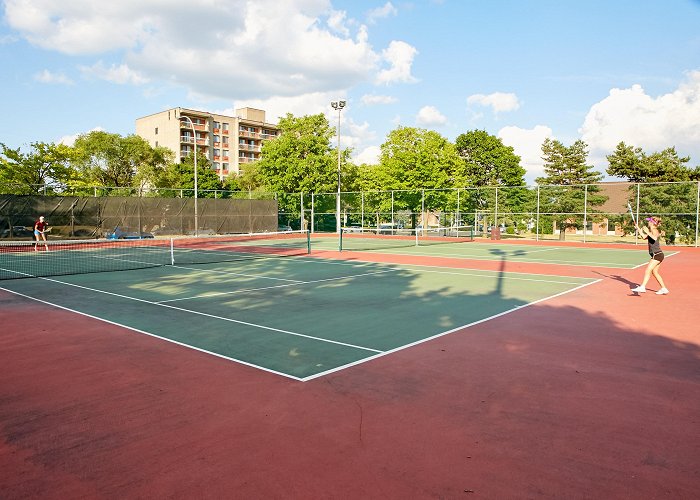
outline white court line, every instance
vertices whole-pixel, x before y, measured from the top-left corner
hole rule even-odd
[[[335,344],[357,349],[374,352],[378,353],[382,351],[366,347],[331,340],[313,336],[253,323],[223,317],[170,305],[168,304],[163,304],[125,295],[84,286],[45,277],[36,277],[39,279],[104,294],[148,304],[171,309],[224,321],[235,323],[276,332],[310,339],[327,343]]]
[[[246,292],[256,291],[280,288],[294,286],[341,280],[344,279],[351,279],[371,275],[375,275],[395,271],[395,269],[389,269],[385,270],[360,274],[329,278],[307,281],[303,281],[265,287],[251,288],[225,292],[215,292],[207,293],[196,296],[187,297],[157,301],[153,302],[156,304],[160,304],[178,301],[212,297],[218,296],[231,295]]]
[[[680,251],[674,251],[676,252],[666,253],[664,252],[665,259],[666,258],[671,257],[676,255],[680,253]],[[648,260],[638,265],[633,267],[632,269],[637,269],[643,267],[647,265],[649,261]]]
[[[300,280],[289,279],[273,277],[266,276],[262,275],[239,273],[218,270],[212,269],[206,269],[194,268],[182,266],[175,264],[177,265],[168,265],[163,267],[183,269],[195,271],[200,272],[205,272],[214,273],[222,275],[239,276],[272,280],[285,281],[295,283],[304,283],[304,281]],[[208,263],[206,264],[223,264],[230,263],[230,261],[226,262],[222,262]]]
[[[0,287],[0,290],[48,305],[63,310],[129,330],[181,346],[190,349],[211,355],[258,369],[298,381],[303,381],[303,379],[284,372],[280,372],[263,366],[257,365],[238,359],[227,356],[168,338],[129,326],[76,310],[47,301],[12,290]]]
[[[485,270],[469,268],[464,268],[435,265],[403,264],[398,267],[394,267],[393,270],[404,270],[409,271],[415,268],[421,268],[429,269],[424,271],[419,269],[420,272],[445,272],[443,271],[432,271],[432,269],[453,269],[454,275],[460,275],[482,277],[497,277],[501,272],[497,270]],[[327,260],[324,259],[319,262],[330,265],[334,265],[360,267],[368,266],[373,264],[378,265],[397,265],[389,263],[365,260],[355,259],[349,261]],[[511,276],[514,275],[537,276],[543,276],[549,278],[556,276],[547,274],[523,272],[524,271],[505,271],[506,276],[502,279],[519,279]],[[320,260],[314,259],[294,259],[295,262],[317,263]],[[561,278],[582,279],[590,279],[590,278],[571,276],[560,276]],[[532,278],[524,278],[528,281]],[[361,262],[360,266],[355,265]],[[543,280],[533,280],[536,281],[545,281]],[[578,284],[579,282],[571,284]]]
[[[370,251],[366,250],[358,251],[358,253],[376,253],[384,255],[394,255],[415,256],[449,258],[464,260],[473,260],[498,261],[502,259],[497,257],[481,254],[476,255],[472,254],[464,254],[454,255],[456,254],[434,252],[430,253],[404,252],[396,252],[395,249],[376,249]],[[578,267],[602,267],[630,269],[627,264],[615,263],[606,263],[598,261],[594,262],[576,262],[557,260],[519,258],[512,256],[507,256],[509,262],[532,263],[542,263],[556,265],[562,265]],[[347,250],[347,252],[352,252],[352,250]]]
[[[39,278],[45,280],[129,299],[191,313],[243,324],[318,340],[326,342],[375,352],[377,354],[306,377],[298,377],[244,361],[213,352],[151,333],[82,312],[1,287],[2,290],[64,310],[110,324],[123,327],[127,329],[198,351],[235,362],[298,381],[305,382],[385,356],[429,341],[455,332],[505,315],[535,304],[561,296],[579,289],[602,281],[602,279],[583,284],[571,289],[531,302],[514,307],[508,310],[437,334],[387,351],[382,351],[309,336],[229,319],[167,305],[154,303],[144,300],[95,289],[47,278]],[[430,266],[414,266],[418,267],[432,267]]]
[[[321,372],[315,374],[301,379],[304,382],[308,381],[333,373],[382,357],[438,338],[491,320],[506,315],[535,304],[567,294],[579,289],[602,281],[602,278],[589,283],[583,284],[577,287],[531,302],[514,307],[506,311],[460,326],[453,328],[449,330],[390,350],[384,351],[378,354]]]
[[[421,272],[437,274],[442,274],[460,276],[485,277],[496,278],[500,278],[498,271],[492,271],[492,274],[488,275],[469,272],[440,271],[432,270],[426,270]],[[568,284],[577,285],[581,284],[581,280],[575,282],[550,279],[526,278],[513,276],[504,276],[501,278],[507,280],[526,281],[530,281],[542,283]],[[590,278],[579,278],[582,280],[587,280]]]

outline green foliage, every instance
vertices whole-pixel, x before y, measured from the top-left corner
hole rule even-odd
[[[179,163],[174,163],[169,165],[164,173],[163,182],[168,185],[159,187],[167,187],[176,190],[184,190],[182,194],[185,197],[194,197],[194,155],[190,154]],[[211,169],[211,164],[207,158],[200,152],[198,152],[197,159],[197,185],[199,198],[212,198],[216,197],[215,191],[223,189],[223,185],[215,171]]]
[[[690,157],[679,157],[674,147],[647,154],[640,148],[620,142],[613,154],[607,156],[609,166],[606,173],[637,183],[646,183],[639,187],[639,200],[637,200],[637,186],[630,187],[629,202],[634,206],[639,206],[641,215],[658,215],[663,219],[662,227],[668,242],[674,242],[677,234],[681,242],[695,242],[695,202],[697,194],[697,182],[700,178],[700,167],[691,168],[687,166]]]
[[[144,187],[149,184],[158,185],[172,154],[166,148],[152,148],[147,141],[136,135],[131,135],[126,137],[101,131],[94,131],[77,137],[74,146],[76,156],[75,163],[83,182],[88,185],[95,185],[121,187],[131,187],[137,185]]]
[[[385,189],[439,189],[453,186],[453,173],[456,169],[459,160],[454,147],[448,140],[436,132],[410,127],[399,127],[389,133],[386,141],[382,144],[381,149],[378,179],[387,183],[381,187]]]
[[[280,119],[278,126],[282,132],[276,139],[263,144],[261,159],[255,165],[257,178],[263,188],[269,191],[290,193],[299,192],[313,193],[324,192],[333,192],[337,191],[338,175],[337,151],[331,148],[330,141],[334,132],[323,114],[311,115],[298,118],[289,113]],[[341,165],[348,161],[350,152],[346,150],[341,153]]]
[[[4,185],[3,190],[8,193],[19,194],[33,194],[39,189],[42,193],[60,191],[77,175],[71,165],[75,153],[70,147],[60,144],[33,142],[31,146],[31,150],[27,153],[22,153],[21,148],[11,149],[4,144],[0,143],[0,184]],[[48,191],[43,190],[45,185]]]
[[[458,185],[482,187],[498,185],[505,186],[525,186],[524,176],[526,171],[520,164],[520,157],[515,155],[513,147],[505,146],[499,138],[489,134],[483,130],[473,130],[458,136],[455,143],[456,150],[462,160],[455,173],[455,178]]]
[[[606,171],[609,175],[627,179],[631,182],[671,182],[700,180],[700,167],[690,168],[686,164],[690,161],[690,157],[679,157],[674,147],[669,148],[648,155],[639,147],[628,146],[623,141],[617,145],[615,152],[607,157],[609,165]]]
[[[541,212],[551,214],[559,223],[561,237],[564,238],[564,230],[569,227],[581,228],[583,220],[582,214],[595,212],[595,207],[602,205],[607,200],[607,196],[599,195],[599,188],[593,184],[602,181],[602,174],[594,171],[592,166],[586,164],[588,152],[586,143],[580,140],[575,141],[571,146],[567,147],[558,141],[547,138],[542,145],[543,157],[545,161],[544,170],[547,176],[535,179],[540,186],[540,200]]]

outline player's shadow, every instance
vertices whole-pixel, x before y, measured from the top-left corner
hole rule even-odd
[[[631,281],[623,276],[617,275],[607,275],[595,270],[594,269],[593,273],[602,276],[603,278],[610,279],[623,283],[629,286],[630,296],[636,296],[639,295],[631,291],[631,289],[638,286],[638,282]]]

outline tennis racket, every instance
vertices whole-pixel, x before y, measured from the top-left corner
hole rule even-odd
[[[630,203],[628,201],[627,205],[628,209],[634,224],[637,225],[637,222],[634,214]]]

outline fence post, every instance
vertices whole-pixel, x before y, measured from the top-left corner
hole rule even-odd
[[[539,241],[539,230],[540,208],[540,187],[538,184],[537,189],[537,198],[536,219],[536,241]]]
[[[311,196],[311,233],[315,233],[315,193],[312,193]]]
[[[460,188],[457,188],[457,202],[456,213],[456,217],[454,222],[456,227],[458,227],[462,226],[461,218],[460,213]]]
[[[361,220],[360,227],[362,228],[366,227],[364,225],[364,191],[361,191]]]
[[[395,223],[394,212],[394,190],[391,190],[391,215],[392,231],[392,235],[393,233],[393,224]]]
[[[698,181],[698,188],[695,194],[695,246],[698,247],[698,226],[700,222],[700,181]]]
[[[638,222],[639,220],[640,196],[640,183],[637,183],[636,186],[636,216],[635,218]],[[639,242],[639,238],[637,238],[637,234],[635,231],[635,244],[636,246]]]
[[[495,189],[495,203],[494,222],[494,226],[498,227],[499,226],[498,221],[498,186],[496,186]]]
[[[426,190],[422,189],[421,210],[422,234],[425,234],[425,230],[427,225],[427,218],[425,212],[425,191]]]
[[[586,243],[586,239],[587,217],[587,202],[588,188],[588,184],[585,185],[584,200],[584,214],[583,235],[583,242]]]

